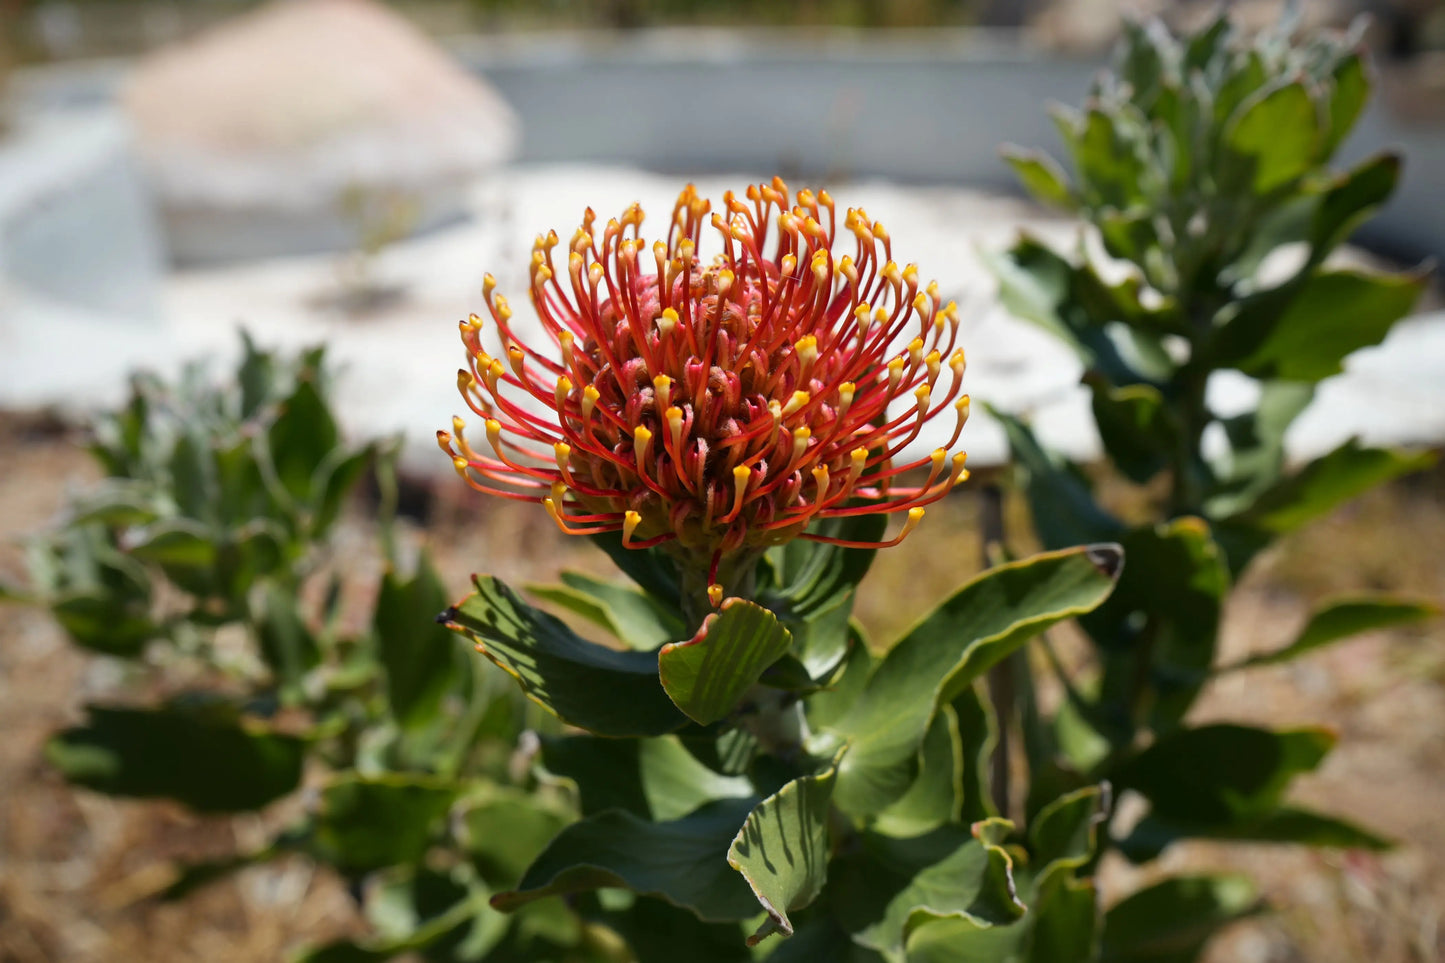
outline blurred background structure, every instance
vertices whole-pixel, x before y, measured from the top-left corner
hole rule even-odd
[[[1049,101],[1077,102],[1103,58],[1120,13],[1109,1],[713,3],[415,2],[388,7],[359,0],[291,0],[270,4],[9,0],[7,142],[0,154],[1,403],[87,405],[116,396],[125,371],[139,363],[174,368],[183,357],[235,350],[230,327],[245,322],[265,340],[297,344],[327,339],[352,370],[348,410],[369,428],[420,433],[451,415],[451,390],[433,370],[452,321],[471,311],[483,271],[520,294],[532,233],[573,228],[588,203],[606,218],[637,199],[658,216],[686,178],[713,192],[776,174],[832,190],[841,204],[870,207],[949,294],[969,304],[972,391],[1009,410],[1033,409],[1046,441],[1079,457],[1095,451],[1075,363],[1046,337],[986,307],[990,285],[975,252],[1004,245],[1020,226],[1068,238],[1074,227],[1015,200],[1011,174],[997,159],[998,145],[1053,146]],[[1445,127],[1430,120],[1444,97],[1445,26],[1435,5],[1341,0],[1301,5],[1308,24],[1344,24],[1369,9],[1384,91],[1344,152],[1348,163],[1388,144],[1403,146],[1409,159],[1401,190],[1359,240],[1378,254],[1408,263],[1445,253],[1443,222],[1421,215],[1445,189]],[[1290,438],[1296,453],[1322,452],[1355,432],[1376,443],[1445,438],[1445,398],[1433,373],[1445,360],[1439,324],[1409,324],[1325,390]],[[1002,459],[1002,433],[981,422],[970,447],[975,464]],[[1154,5],[1182,21],[1207,15],[1212,4]],[[1240,4],[1245,21],[1268,24],[1279,4]],[[1211,388],[1223,410],[1247,387],[1225,381]]]
[[[1080,101],[1128,9],[1193,22],[1215,3],[1099,0],[424,0],[0,0],[0,437],[9,482],[0,479],[0,531],[10,537],[43,525],[75,463],[53,439],[34,437],[35,410],[73,415],[118,399],[137,365],[174,373],[187,358],[233,356],[241,323],[266,345],[326,343],[347,373],[339,394],[352,430],[407,436],[406,465],[419,477],[452,473],[428,439],[455,411],[455,321],[477,308],[484,271],[521,306],[532,235],[552,228],[565,238],[590,204],[603,219],[640,200],[657,223],[686,179],[708,197],[774,175],[831,190],[841,207],[865,205],[964,309],[971,394],[1008,410],[1031,412],[1046,443],[1083,460],[1098,451],[1076,362],[1065,348],[995,308],[977,250],[1003,248],[1021,227],[1066,242],[1077,226],[1020,200],[998,145],[1057,146],[1046,103]],[[1352,257],[1408,263],[1445,258],[1445,4],[1434,0],[1317,0],[1299,5],[1306,23],[1341,26],[1368,12],[1380,94],[1343,153],[1347,163],[1389,144],[1405,150],[1407,169],[1397,196],[1358,238]],[[1429,960],[1445,899],[1445,839],[1437,833],[1400,862],[1377,866],[1282,864],[1273,894],[1287,910],[1220,949],[1220,961]],[[95,851],[18,854],[25,823],[13,809],[0,812],[0,874],[35,871],[0,882],[0,960],[166,958],[161,942],[196,948],[180,920],[142,922],[118,951],[103,930],[135,901],[121,887],[167,824],[111,844],[117,866],[97,867]],[[1445,315],[1431,295],[1420,313],[1326,384],[1288,439],[1295,455],[1320,453],[1356,433],[1375,443],[1445,444]],[[1445,509],[1432,491],[1372,507],[1336,533],[1379,568],[1381,582],[1432,592],[1430,537],[1445,537]],[[1438,722],[1397,747],[1396,770],[1360,757],[1321,792],[1440,766],[1445,658],[1404,671],[1414,716]],[[1380,642],[1304,678],[1319,700],[1346,710],[1370,693],[1404,685]],[[2,636],[0,703],[47,648],[32,634]],[[1000,430],[980,418],[966,437],[973,464],[999,463],[1007,453]],[[1332,572],[1315,558],[1341,545],[1300,545],[1293,578],[1328,582]],[[1273,585],[1261,587],[1241,630],[1283,619]],[[0,780],[40,778],[22,737],[1,763]],[[1281,16],[1280,2],[1244,0],[1233,5],[1246,22],[1264,27]],[[1402,800],[1386,831],[1405,836],[1432,816],[1423,798],[1416,812]],[[1223,379],[1209,388],[1220,411],[1251,386]],[[471,568],[484,539],[451,548],[453,574]],[[1274,709],[1289,718],[1304,696],[1281,682]],[[242,916],[286,902],[274,894],[241,900]],[[1394,727],[1381,708],[1346,725]],[[213,959],[275,959],[256,947]],[[198,847],[220,827],[186,825]],[[1394,537],[1415,539],[1404,554],[1378,547]],[[1258,709],[1258,694],[1224,695]]]

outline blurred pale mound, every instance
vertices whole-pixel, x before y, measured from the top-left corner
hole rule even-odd
[[[403,199],[411,212],[407,225],[418,230],[462,215],[465,189],[472,179],[512,157],[518,140],[518,123],[511,109],[489,86],[454,63],[445,52],[398,15],[371,0],[277,0],[257,11],[237,18],[194,39],[144,58],[125,88],[124,102],[137,128],[140,157],[163,210],[173,255],[179,261],[214,260],[354,247],[364,242],[366,211]]]

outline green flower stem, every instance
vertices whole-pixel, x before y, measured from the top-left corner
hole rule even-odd
[[[802,700],[795,693],[755,683],[744,696],[736,720],[738,725],[756,737],[761,751],[788,762],[797,762],[803,757],[803,747],[809,736]]]
[[[715,611],[707,594],[710,559],[688,555],[677,558],[681,584],[681,612],[689,635],[695,634],[701,627],[706,618]],[[756,593],[756,565],[764,553],[760,550],[745,550],[722,558],[718,566],[717,581],[723,588],[723,598],[736,597],[751,601]]]

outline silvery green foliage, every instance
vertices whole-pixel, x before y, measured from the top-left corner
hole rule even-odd
[[[1096,669],[1071,678],[1054,662],[1069,698],[1053,718],[1038,715],[1025,662],[1022,715],[1034,792],[1051,799],[1061,789],[1106,780],[1147,800],[1148,815],[1127,830],[1115,823],[1103,839],[1133,860],[1151,860],[1178,838],[1209,838],[1375,848],[1385,841],[1341,820],[1288,805],[1284,793],[1293,776],[1316,767],[1335,739],[1326,730],[1269,731],[1242,726],[1190,726],[1186,715],[1204,686],[1222,670],[1215,657],[1221,610],[1233,581],[1266,546],[1372,486],[1432,462],[1426,454],[1363,447],[1353,440],[1301,467],[1286,464],[1284,434],[1324,380],[1357,348],[1378,343],[1412,306],[1425,281],[1423,270],[1398,274],[1328,266],[1325,259],[1393,192],[1402,161],[1386,152],[1339,173],[1328,165],[1367,105],[1370,77],[1358,30],[1297,37],[1289,23],[1256,38],[1245,37],[1224,14],[1194,34],[1173,35],[1159,23],[1128,24],[1113,64],[1082,107],[1055,113],[1071,172],[1045,154],[1009,148],[1006,157],[1031,193],[1082,218],[1088,239],[1064,252],[1027,237],[992,259],[1004,305],[1055,334],[1079,354],[1105,456],[1118,475],[1154,489],[1154,519],[1129,525],[1100,504],[1085,473],[1040,445],[1024,420],[1001,415],[1038,534],[1048,547],[1112,538],[1124,545],[1129,563],[1111,599],[1080,621],[1093,643]],[[1255,908],[1246,880],[1221,877],[1168,880],[1119,906],[1106,920],[1102,952],[1110,960],[1193,960],[1216,927]],[[1284,661],[1361,630],[1429,618],[1435,608],[1409,599],[1365,598],[1324,604],[1298,638],[1250,664]],[[1205,388],[1213,374],[1227,369],[1255,379],[1260,394],[1251,410],[1225,416],[1210,409]]]

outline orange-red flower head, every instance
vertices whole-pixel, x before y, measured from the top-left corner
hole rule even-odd
[[[930,504],[966,475],[963,452],[949,456],[968,414],[968,396],[959,394],[965,362],[957,343],[958,307],[940,302],[936,283],[920,286],[916,266],[893,262],[889,234],[860,209],[849,209],[841,225],[856,241],[852,254],[835,254],[836,213],[828,192],[791,194],[781,180],[724,195],[725,217],[688,186],[677,201],[665,238],[649,244],[640,235],[644,212],[635,204],[599,231],[591,209],[561,255],[555,232],[536,240],[531,261],[531,299],[549,343],[541,350],[525,343],[512,326],[512,310],[489,275],[482,290],[501,342],[496,357],[482,347],[483,320],[474,314],[460,326],[470,365],[458,373],[458,388],[485,426],[486,447],[467,442],[461,419],[437,437],[463,478],[481,492],[541,503],[563,530],[577,535],[619,531],[630,548],[666,544],[680,558],[711,564],[801,536],[814,519],[878,512],[908,512],[907,533]],[[956,425],[948,445],[907,464],[894,461],[928,420],[951,408]],[[897,487],[897,476],[926,467],[929,475],[920,487]],[[722,251],[704,260],[704,232],[719,242]]]

